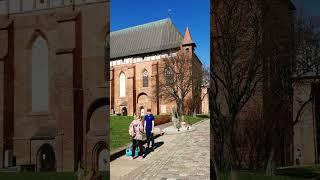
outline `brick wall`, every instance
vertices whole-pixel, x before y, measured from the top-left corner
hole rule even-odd
[[[92,19],[107,19],[108,2],[84,5],[86,6],[76,6],[75,12],[81,11],[82,17],[82,77],[84,98],[83,111],[83,122],[79,122],[83,127],[83,133],[75,136],[73,93],[73,56],[70,54],[56,55],[57,51],[64,51],[75,47],[75,25],[74,21],[58,23],[58,20],[72,18],[75,14],[70,7],[54,9],[48,9],[44,11],[34,11],[26,13],[11,15],[11,19],[13,19],[15,24],[15,82],[14,133],[14,156],[16,156],[18,166],[23,164],[30,163],[30,154],[36,154],[38,145],[32,147],[30,153],[30,138],[44,133],[53,137],[52,142],[56,157],[57,171],[73,171],[75,167],[75,147],[79,147],[77,143],[81,143],[83,148],[77,149],[79,153],[83,152],[82,157],[85,166],[90,168],[92,163],[85,161],[87,156],[93,152],[85,153],[88,145],[94,146],[101,139],[106,143],[107,139],[106,136],[107,132],[105,127],[103,133],[90,135],[86,134],[85,130],[87,110],[91,103],[100,98],[107,96],[105,90],[101,87],[105,82],[105,51],[104,47],[106,39],[107,28],[106,21],[92,21]],[[34,39],[40,34],[46,39],[49,49],[49,112],[45,113],[35,113],[31,111],[31,57],[32,53],[31,49]],[[106,118],[98,115],[93,118],[100,118],[98,121],[92,120],[92,126],[96,127],[95,122],[100,123]],[[0,47],[4,47],[3,40],[8,38],[0,32]],[[0,16],[0,27],[6,23],[6,16]],[[2,126],[2,111],[1,113],[2,106],[0,102],[0,122]],[[85,142],[88,136],[94,140],[89,143]],[[5,48],[0,50],[0,57],[1,57]],[[1,100],[3,91],[0,87]],[[2,142],[0,146],[2,159]],[[0,83],[3,76],[0,72]],[[2,132],[0,138],[0,143],[2,138]],[[37,144],[42,142],[31,142]],[[82,141],[80,136],[84,136]],[[63,131],[64,135],[60,136]]]

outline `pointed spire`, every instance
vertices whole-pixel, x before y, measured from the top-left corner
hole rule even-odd
[[[183,41],[182,40],[182,45],[191,45],[196,46],[192,39],[192,38],[190,34],[189,28],[187,26],[185,33]]]

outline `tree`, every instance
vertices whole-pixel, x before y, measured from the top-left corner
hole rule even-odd
[[[176,102],[178,114],[183,116],[185,113],[185,107],[186,99],[192,92],[192,98],[194,97],[197,90],[195,87],[195,83],[197,83],[199,74],[201,76],[201,71],[197,71],[194,66],[196,61],[194,58],[196,58],[195,56],[191,56],[185,52],[179,50],[179,52],[166,58],[160,63],[159,68],[159,97],[165,97],[169,100],[172,99]]]
[[[196,102],[195,106],[197,105],[201,105],[202,101],[203,103],[204,98],[206,98],[207,97],[209,93],[210,77],[210,67],[204,66],[202,68],[202,75],[201,86],[200,84],[201,88],[201,94],[199,100],[199,102],[194,101]],[[205,88],[205,92],[203,94],[202,92],[203,88]]]
[[[286,137],[291,138],[291,142],[293,139],[292,135],[294,127],[298,122],[306,105],[315,100],[314,92],[310,90],[309,98],[306,100],[298,100],[300,105],[295,116],[292,111],[289,112],[293,119],[288,122],[280,121],[284,111],[282,107],[289,106],[288,103],[292,103],[292,99],[296,101],[297,97],[293,97],[293,90],[300,85],[302,85],[300,80],[310,78],[309,82],[311,86],[319,81],[319,70],[320,66],[319,45],[320,39],[319,32],[316,31],[311,21],[301,16],[296,16],[294,21],[293,36],[294,41],[293,52],[293,62],[288,64],[280,62],[283,61],[278,55],[271,61],[271,65],[274,66],[271,77],[271,81],[275,82],[272,91],[271,98],[277,99],[276,103],[269,104],[269,114],[273,114],[267,119],[272,121],[265,122],[264,129],[268,131],[266,134],[267,140],[265,147],[268,147],[265,154],[266,160],[266,174],[273,175],[276,164],[275,159],[282,147]],[[276,45],[273,49],[277,52],[281,51]],[[277,36],[275,35],[272,39],[276,41]]]
[[[236,137],[235,130],[238,125],[243,126],[248,120],[242,117],[244,113],[239,113],[245,110],[250,106],[251,99],[256,99],[255,94],[258,92],[262,93],[262,110],[258,116],[254,115],[255,119],[260,121],[256,126],[260,131],[249,135],[255,138],[263,139],[264,148],[256,150],[261,157],[262,165],[268,175],[273,174],[275,167],[279,162],[283,163],[280,151],[289,149],[285,147],[286,141],[290,141],[290,135],[293,131],[290,104],[292,101],[292,88],[291,84],[293,51],[293,22],[289,21],[292,15],[292,8],[289,7],[287,16],[282,16],[278,11],[277,6],[270,1],[266,0],[246,0],[236,1],[232,0],[230,1],[211,1],[213,5],[211,9],[213,31],[211,35],[212,49],[210,97],[210,106],[215,147],[214,164],[217,166],[216,171],[221,171],[230,172],[235,165],[232,163],[239,153],[232,139]]]
[[[319,32],[316,32],[312,24],[308,19],[297,16],[294,22],[293,42],[294,46],[292,47],[293,51],[293,62],[288,64],[280,62],[283,61],[278,55],[269,63],[274,67],[271,76],[271,81],[275,84],[272,88],[271,99],[277,99],[268,105],[269,113],[270,114],[268,120],[272,121],[265,122],[264,129],[269,131],[266,134],[267,139],[266,146],[266,151],[265,155],[266,159],[266,174],[273,175],[276,164],[276,159],[279,153],[285,146],[284,142],[286,137],[292,139],[287,139],[287,141],[293,141],[293,128],[298,122],[306,105],[315,100],[314,92],[310,90],[309,98],[306,100],[298,100],[300,105],[295,116],[292,111],[289,112],[291,117],[289,122],[283,121],[282,115],[285,115],[286,109],[282,108],[289,105],[292,101],[297,99],[297,97],[293,97],[293,93],[296,87],[302,85],[300,80],[310,78],[309,82],[311,87],[315,83],[317,83],[319,78]],[[276,45],[273,49],[277,52],[281,51]],[[273,39],[278,38],[275,35]]]
[[[196,116],[197,113],[201,108],[203,100],[208,96],[208,91],[210,80],[210,71],[209,67],[203,65],[201,69],[201,73],[196,73],[194,77],[194,93],[193,97],[189,97],[186,101],[187,111],[188,109],[188,115],[194,114],[192,115],[195,116]],[[197,98],[192,98],[195,97]]]
[[[320,75],[320,31],[316,29],[314,24],[311,18],[303,17],[305,16],[301,15],[296,17],[295,26],[295,59],[294,72],[292,82],[293,86],[298,86],[301,82],[298,80],[305,78],[310,78],[308,83],[311,87],[314,84],[319,83]],[[303,111],[307,104],[314,101],[314,92],[310,91],[308,100],[297,100],[299,104],[301,104],[294,119],[293,124],[294,126],[298,123]]]
[[[262,23],[263,17],[262,10],[262,1],[256,0],[231,0],[227,1],[211,1],[212,6],[211,10],[213,31],[211,35],[211,46],[210,89],[209,95],[210,99],[210,108],[211,128],[213,132],[214,140],[214,156],[213,163],[215,166],[215,173],[219,179],[220,172],[229,174],[232,171],[234,159],[232,139],[235,125],[239,120],[238,116],[240,112],[254,94],[256,88],[262,81],[263,76],[262,71],[263,54],[262,49]]]

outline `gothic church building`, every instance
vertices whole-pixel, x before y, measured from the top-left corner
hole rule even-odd
[[[190,71],[190,75],[193,73],[200,73],[202,64],[195,53],[194,49],[196,45],[193,41],[188,28],[187,27],[183,37],[170,19],[164,19],[153,22],[116,31],[110,33],[110,102],[111,100],[110,108],[111,114],[126,115],[140,114],[144,115],[149,108],[153,114],[169,114],[172,108],[176,109],[176,103],[172,100],[168,100],[164,97],[160,97],[155,90],[159,85],[159,80],[161,78],[160,67],[162,63],[170,57],[174,57],[183,52],[187,54],[191,59],[194,67]],[[195,95],[194,87],[188,94],[192,99],[199,98]],[[196,110],[200,113],[200,107]]]

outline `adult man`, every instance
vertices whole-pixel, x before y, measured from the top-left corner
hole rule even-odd
[[[149,109],[147,110],[147,114],[144,118],[144,130],[146,134],[147,140],[147,150],[149,150],[153,151],[154,145],[153,133],[154,129],[154,117],[152,113],[151,114],[151,109]],[[151,143],[151,148],[150,145],[150,141]]]

